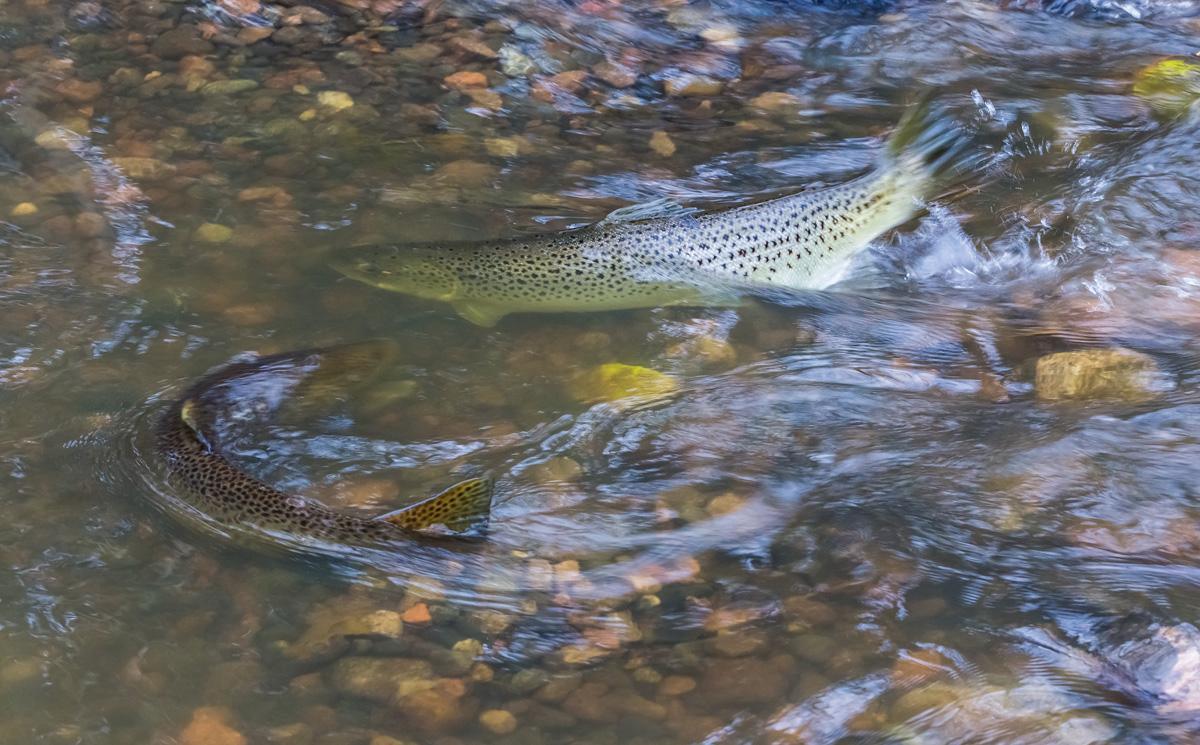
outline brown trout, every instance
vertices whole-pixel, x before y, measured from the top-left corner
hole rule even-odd
[[[166,464],[169,480],[186,502],[224,526],[282,533],[292,536],[353,545],[395,543],[410,540],[438,524],[458,534],[477,533],[487,526],[493,489],[488,479],[468,479],[413,505],[377,517],[361,517],[335,511],[311,499],[283,493],[235,466],[221,452],[213,414],[241,392],[232,390],[250,379],[266,375],[276,393],[286,388],[294,398],[329,399],[349,386],[362,382],[393,355],[392,344],[378,341],[279,354],[227,365],[197,382],[163,414],[156,432],[156,448]]]
[[[621,210],[589,228],[558,234],[482,242],[368,245],[342,250],[330,264],[343,275],[379,288],[450,303],[459,314],[478,325],[490,326],[512,312],[573,312],[681,305],[735,305],[742,292],[761,286],[820,290],[842,279],[851,261],[871,240],[914,216],[940,175],[958,165],[966,144],[962,130],[926,101],[913,107],[898,125],[873,170],[851,182],[703,215],[646,216],[636,208]]]

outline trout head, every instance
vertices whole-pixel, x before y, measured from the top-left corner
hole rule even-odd
[[[350,278],[378,288],[432,300],[451,301],[460,296],[461,282],[455,272],[432,257],[426,256],[416,249],[400,246],[365,246],[345,250],[335,254],[329,263],[332,268]]]

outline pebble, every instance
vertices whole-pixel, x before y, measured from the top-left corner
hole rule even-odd
[[[214,223],[204,223],[197,228],[194,235],[195,239],[200,242],[210,244],[223,244],[229,242],[233,236],[233,231],[230,227]]]
[[[746,505],[747,499],[739,495],[732,493],[725,493],[710,500],[706,506],[706,510],[709,515],[714,517],[731,513],[741,509]]]
[[[432,689],[436,685],[432,665],[427,661],[418,659],[371,657],[345,657],[334,663],[329,672],[331,685],[340,692],[380,703],[394,703],[410,695]]]
[[[257,89],[259,85],[258,81],[247,79],[234,79],[209,82],[202,87],[200,91],[203,95],[218,96],[233,95],[239,93]]]
[[[786,687],[786,680],[776,668],[765,661],[755,658],[715,659],[702,676],[698,691],[708,702],[721,705],[742,705],[768,702],[776,699]]]
[[[317,97],[319,105],[324,108],[333,111],[341,111],[353,107],[355,104],[354,99],[347,93],[340,91],[321,91]]]
[[[129,177],[139,181],[160,181],[174,175],[176,171],[174,166],[158,159],[147,157],[127,157],[111,157],[111,162]]]
[[[705,76],[686,73],[665,80],[664,89],[668,95],[678,97],[701,97],[718,95],[723,89],[724,85],[721,81]]]
[[[1154,359],[1142,353],[1122,348],[1112,348],[1054,353],[1040,358],[1036,363],[1035,390],[1038,397],[1045,400],[1108,398],[1139,400],[1152,395],[1156,390],[1160,375]]]
[[[426,603],[417,603],[405,611],[401,616],[404,623],[416,625],[424,625],[432,622],[432,616],[429,608]]]
[[[21,202],[14,206],[10,211],[10,216],[16,218],[27,217],[35,215],[39,212],[38,206],[31,202]]]
[[[484,139],[485,151],[494,157],[510,158],[528,154],[534,150],[533,146],[527,138],[519,137],[496,137]]]
[[[505,735],[510,734],[516,730],[518,725],[518,720],[511,712],[500,709],[490,709],[483,712],[479,715],[479,720],[481,725],[492,733],[500,735]]]
[[[190,24],[181,24],[175,28],[163,33],[153,42],[151,50],[156,56],[166,59],[174,60],[190,55],[203,55],[212,53],[215,48],[213,44],[202,37],[198,28]]]
[[[601,401],[610,402],[633,397],[638,398],[670,394],[677,390],[679,385],[676,379],[668,375],[646,367],[616,363],[607,363],[587,370],[573,377],[568,384],[568,391],[578,401],[586,403]]]
[[[500,58],[500,54],[484,43],[481,39],[469,36],[456,36],[451,39],[449,43],[453,47],[469,55],[475,56],[484,59],[492,60]]]
[[[661,157],[669,158],[674,155],[677,149],[675,143],[665,131],[659,130],[653,133],[650,138],[649,143],[651,150]]]
[[[609,61],[604,61],[592,67],[592,74],[609,85],[616,88],[627,88],[632,86],[637,82],[638,74],[636,70],[626,65]]]
[[[55,91],[66,100],[77,105],[85,104],[95,100],[103,91],[103,84],[98,81],[84,81],[76,79],[69,79],[61,82],[55,87]]]
[[[670,675],[663,678],[659,684],[657,690],[659,696],[674,697],[683,695],[695,690],[698,685],[696,679],[688,676],[678,675]]]
[[[799,107],[800,101],[796,96],[790,93],[778,91],[770,91],[761,94],[750,100],[750,105],[761,110],[772,112],[787,111],[793,111]]]
[[[488,84],[487,76],[482,73],[474,71],[459,71],[443,78],[443,82],[449,89],[462,91],[477,88],[486,88]]]
[[[231,715],[228,710],[216,707],[202,707],[193,711],[192,719],[180,734],[180,745],[246,745],[246,737],[229,725]]]
[[[443,165],[433,174],[433,178],[444,185],[462,188],[482,188],[492,183],[499,174],[498,169],[492,164],[464,159],[459,159]]]

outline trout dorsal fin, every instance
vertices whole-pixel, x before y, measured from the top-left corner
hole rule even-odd
[[[180,418],[183,423],[193,434],[196,439],[207,452],[211,453],[214,449],[212,444],[203,431],[197,415],[197,404],[194,398],[189,398],[180,405]]]
[[[697,208],[687,207],[668,197],[664,197],[650,201],[632,204],[613,210],[595,224],[599,226],[668,218],[681,218],[690,216],[697,212]]]
[[[489,519],[493,487],[492,480],[485,478],[474,478],[457,483],[438,494],[415,504],[374,518],[411,530],[424,530],[440,523],[455,533],[479,532],[486,528]]]

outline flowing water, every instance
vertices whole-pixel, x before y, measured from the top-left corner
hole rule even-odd
[[[1190,2],[853,2],[544,0],[497,3],[21,0],[0,5],[0,742],[233,744],[670,743],[1191,743],[1200,731],[1200,353],[1200,108],[1167,110],[1133,90],[1141,70],[1166,57],[1186,63],[1200,48],[1200,7]],[[325,264],[331,249],[367,242],[491,238],[579,227],[620,206],[666,197],[705,209],[753,202],[802,186],[842,182],[867,168],[907,102],[927,88],[971,131],[981,165],[916,219],[876,242],[836,292],[774,293],[732,308],[510,316],[490,330],[467,324],[446,305],[384,292],[341,278]],[[320,412],[260,420],[252,400],[229,413],[229,458],[274,486],[364,514],[378,514],[485,471],[498,478],[492,527],[486,541],[305,557],[246,549],[181,513],[153,449],[154,418],[196,377],[234,358],[379,337],[397,342],[400,356],[374,383]],[[631,399],[580,390],[580,375],[613,362],[667,374],[669,394]],[[1054,392],[1054,360],[1101,382],[1067,398]]]

